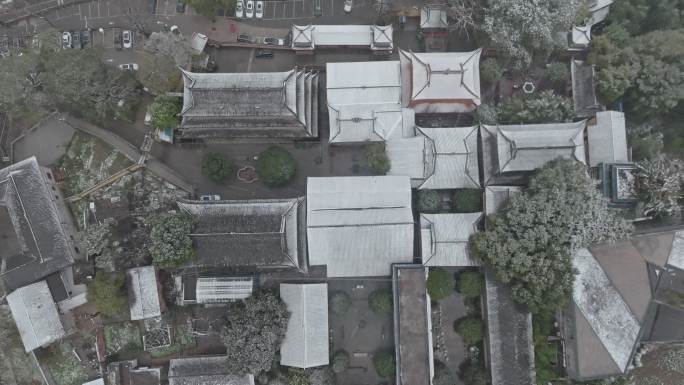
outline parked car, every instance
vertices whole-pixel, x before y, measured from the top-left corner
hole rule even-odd
[[[243,0],[238,0],[236,4],[235,15],[235,17],[240,18],[242,18],[244,15],[244,4]]]
[[[122,31],[122,43],[124,48],[131,48],[133,39],[132,34],[130,30],[126,30]]]
[[[243,35],[238,35],[237,40],[237,42],[242,43],[255,44],[256,42],[256,38],[248,35]]]
[[[201,201],[217,201],[221,200],[221,197],[218,195],[202,195],[199,197]]]
[[[266,49],[258,49],[255,54],[256,58],[273,58],[274,55],[272,50]]]
[[[113,36],[114,40],[114,48],[117,50],[121,50],[123,46],[122,43],[122,35],[118,30],[116,31],[115,31]]]
[[[344,5],[344,12],[348,13],[351,12],[353,3],[353,0],[345,0]]]
[[[72,47],[72,36],[70,32],[63,32],[62,37],[62,48],[64,49],[68,49]]]
[[[84,48],[88,47],[86,46],[90,44],[91,44],[91,32],[88,30],[84,30],[79,32],[81,40],[82,46]]]
[[[80,32],[76,31],[78,32],[71,32],[72,38],[72,48],[77,49],[81,49],[82,47],[81,35]]]
[[[186,5],[184,0],[177,0],[176,3],[176,12],[179,13],[185,13]]]
[[[246,18],[253,18],[254,14],[254,4],[253,0],[248,0],[246,4],[246,9],[245,14]]]
[[[283,46],[284,44],[284,39],[275,38],[271,37],[267,37],[264,39],[264,43],[268,45],[274,45]]]
[[[136,71],[138,70],[138,64],[134,63],[131,63],[127,64],[120,64],[119,67],[121,70]]]
[[[256,15],[255,15],[257,19],[261,19],[263,18],[264,10],[264,5],[263,1],[260,0],[256,2],[256,9],[255,11]]]

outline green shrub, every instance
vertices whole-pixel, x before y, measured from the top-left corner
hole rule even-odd
[[[469,298],[475,298],[479,297],[484,286],[484,280],[481,273],[474,271],[464,271],[459,275],[458,284],[458,290],[464,297]]]
[[[308,377],[303,369],[290,367],[287,374],[287,385],[310,385],[310,381]]]
[[[340,350],[335,353],[333,357],[332,364],[332,370],[336,373],[340,373],[345,371],[349,367],[350,358],[347,352],[343,350]]]
[[[452,203],[452,207],[454,212],[459,213],[471,213],[478,212],[482,211],[482,190],[476,189],[460,189],[455,191],[453,196]]]
[[[256,166],[256,170],[259,177],[265,184],[274,187],[283,186],[292,180],[296,174],[297,170],[297,162],[287,150],[277,146],[272,146],[259,154]]]
[[[154,264],[166,268],[172,268],[177,267],[193,259],[195,255],[195,252],[190,234],[194,227],[194,222],[192,218],[185,214],[178,213],[176,214],[162,214],[152,219],[152,228],[150,234],[151,241],[150,250]]]
[[[474,114],[474,119],[477,123],[489,125],[495,125],[498,120],[498,112],[496,106],[492,104],[488,103],[484,103],[478,106]]]
[[[547,66],[547,68],[545,76],[546,78],[554,89],[559,90],[564,89],[570,77],[569,69],[565,63],[557,62],[553,62]]]
[[[438,191],[434,190],[418,190],[418,202],[417,206],[420,213],[436,213],[440,211],[442,204],[442,200],[441,196]]]
[[[212,151],[204,156],[201,165],[203,174],[216,183],[222,183],[228,179],[231,178],[235,171],[235,168],[232,162],[223,155]]]
[[[447,297],[454,291],[454,283],[451,275],[441,268],[437,268],[435,269],[431,269],[427,281],[427,291],[432,300],[438,301]]]
[[[383,289],[379,289],[372,292],[369,296],[368,300],[370,309],[377,314],[382,315],[391,314],[393,307],[393,297],[391,291]]]
[[[178,115],[181,111],[181,107],[179,99],[175,97],[163,96],[158,96],[150,106],[149,110],[151,117],[151,125],[156,129],[176,128],[179,120]]]
[[[340,291],[336,291],[331,294],[329,303],[330,309],[333,313],[339,316],[346,314],[349,309],[351,305],[351,300],[348,294],[344,292]]]
[[[384,143],[373,143],[367,145],[366,148],[365,158],[367,166],[375,173],[379,175],[384,175],[390,170],[391,166],[390,161],[386,154],[385,147]]]
[[[387,378],[394,378],[396,370],[395,355],[390,351],[382,351],[375,354],[373,358],[373,362],[375,369],[379,376]]]
[[[484,59],[480,64],[480,78],[482,82],[487,83],[494,83],[498,82],[501,78],[503,74],[503,70],[496,59],[492,58]]]
[[[109,273],[99,272],[91,283],[88,284],[87,291],[87,296],[88,302],[94,304],[98,312],[108,317],[115,317],[124,314],[128,311],[128,302],[126,288],[126,281],[124,273]]]
[[[455,331],[461,336],[463,340],[466,345],[474,345],[482,341],[483,337],[483,325],[482,320],[478,317],[465,317],[455,321]]]

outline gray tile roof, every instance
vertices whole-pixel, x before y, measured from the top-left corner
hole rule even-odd
[[[391,163],[390,175],[403,175],[411,177],[413,186],[422,189],[480,188],[477,149],[477,127],[431,128],[416,127],[416,137],[408,138],[391,139],[386,142],[386,151]]]
[[[296,70],[268,73],[191,73],[183,70],[184,90],[181,127],[184,137],[215,137],[222,136],[245,137],[317,137],[318,73]]]
[[[169,385],[254,385],[254,379],[252,374],[239,376],[227,373],[226,368],[227,356],[197,356],[199,357],[179,358],[170,360],[168,376]]]
[[[399,264],[393,266],[394,318],[396,358],[396,384],[401,385],[431,385],[434,372],[432,337],[431,310],[430,300],[426,290],[426,280],[427,268],[420,265],[405,265]]]
[[[674,234],[671,250],[668,257],[667,262],[670,265],[680,269],[684,271],[684,230],[678,231]]]
[[[139,320],[157,317],[161,315],[161,307],[156,272],[154,266],[146,266],[144,267],[139,267],[127,270],[126,272],[128,291],[129,304],[131,320]]]
[[[293,25],[291,30],[292,42],[292,48],[296,50],[312,50],[319,46],[342,46],[368,48],[374,50],[389,50],[393,49],[392,26],[358,25],[353,25],[346,24],[342,25],[313,25],[301,26]]]
[[[503,173],[507,172],[532,171],[542,166],[547,162],[558,158],[573,159],[585,164],[584,133],[586,125],[586,120],[573,123],[542,124],[482,126],[496,136],[496,151],[498,163],[498,171]]]
[[[486,272],[486,307],[485,311],[487,326],[487,351],[489,356],[492,385],[530,385],[535,384],[535,367],[532,316],[528,311],[513,301],[509,288],[502,284],[498,283],[490,272]]]
[[[304,198],[288,199],[223,201],[213,201],[209,202],[184,200],[177,202],[180,210],[193,216],[196,222],[192,236],[197,252],[196,265],[203,267],[258,267],[262,266],[279,267],[292,267],[306,270],[306,238],[304,230],[305,217],[304,213],[305,207]]]
[[[327,283],[307,284],[290,284],[282,283],[280,287],[280,296],[286,304],[290,314],[287,331],[280,350],[281,365],[303,368],[315,367],[329,364],[328,308]]]
[[[602,107],[598,100],[596,93],[595,74],[595,66],[586,64],[582,61],[576,60],[571,60],[571,70],[572,88],[574,109],[577,117],[587,118],[593,116],[596,112],[600,111]]]
[[[138,368],[138,363],[136,359],[135,360],[112,362],[107,365],[107,385],[159,385],[161,376],[161,368]]]
[[[624,113],[615,111],[602,111],[596,113],[595,124],[589,124],[587,128],[589,159],[590,166],[596,166],[601,163],[619,163],[628,161],[626,128]]]
[[[470,236],[477,231],[476,225],[482,217],[482,213],[473,213],[459,214],[420,214],[422,261],[424,266],[451,266],[455,267],[472,266],[479,266],[480,262],[469,257],[468,243]]]
[[[46,346],[53,342],[57,341],[65,335],[64,329],[56,307],[47,284],[45,281],[40,281],[30,285],[22,287],[9,294],[6,298],[18,329],[26,352],[31,352],[37,348]]]
[[[638,340],[641,325],[639,321],[623,298],[613,285],[604,271],[588,249],[578,249],[573,256],[573,267],[577,270],[573,291],[573,302],[586,320],[621,372],[625,371],[631,362],[634,347]],[[583,343],[578,335],[578,344]]]
[[[307,233],[310,265],[327,265],[327,276],[335,277],[387,276],[391,274],[391,263],[410,262],[413,258],[413,216],[411,208],[411,190],[409,177],[396,176],[369,176],[367,177],[348,177],[308,178],[307,187]]]
[[[57,202],[59,195],[48,186],[46,173],[38,164],[36,158],[32,157],[0,170],[0,232],[3,236],[3,246],[0,250],[0,258],[2,258],[2,278],[7,288],[14,289],[32,283],[73,264],[76,256],[66,229],[67,224],[71,219],[66,212],[59,209]]]

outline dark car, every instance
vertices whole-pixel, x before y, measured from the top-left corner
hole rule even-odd
[[[84,31],[80,31],[80,36],[82,45],[84,48],[91,43],[91,32],[88,30],[82,30]]]
[[[176,5],[176,12],[179,13],[185,13],[186,5],[184,0],[177,0]]]
[[[271,37],[267,37],[264,39],[264,43],[268,45],[283,45],[284,43],[283,39],[280,39]]]
[[[117,50],[122,50],[123,46],[122,43],[122,39],[121,32],[119,31],[115,31],[114,34],[114,48]]]
[[[242,43],[247,43],[252,44],[256,43],[256,39],[255,38],[248,35],[238,35],[237,40],[237,42]]]
[[[80,32],[76,31],[77,32],[71,32],[72,38],[72,48],[77,49],[81,49],[82,47],[81,35]]]
[[[256,58],[273,58],[274,55],[272,50],[260,49],[259,48],[256,52]]]

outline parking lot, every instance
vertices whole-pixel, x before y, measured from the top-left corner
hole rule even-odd
[[[319,15],[315,15],[314,8],[314,2],[319,0],[268,0],[264,2],[264,13],[263,20],[286,20],[311,19],[318,16],[327,17],[341,16],[345,15],[343,8],[344,4],[344,0],[320,0],[320,6],[321,10]],[[352,13],[362,13],[362,9],[368,9],[365,5],[365,1],[357,0],[356,4],[357,8],[356,12],[352,9]],[[257,21],[257,19],[251,19]]]

